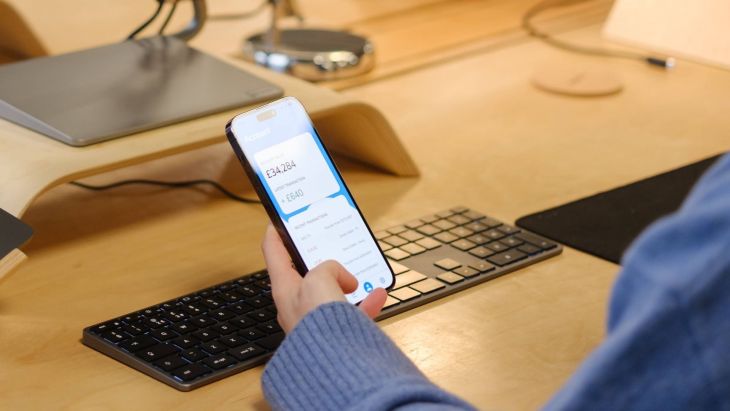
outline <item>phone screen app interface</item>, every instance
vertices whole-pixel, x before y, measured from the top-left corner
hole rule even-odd
[[[306,265],[310,269],[326,260],[337,260],[359,280],[358,289],[347,297],[350,302],[358,302],[376,287],[388,287],[391,281],[390,270],[375,241],[372,237],[331,162],[327,157],[306,115],[294,104],[285,103],[287,107],[281,109],[276,106],[278,116],[286,116],[265,122],[265,129],[252,115],[242,119],[252,125],[259,124],[258,128],[238,127],[234,124],[234,133],[273,202]],[[252,134],[251,130],[259,130]]]

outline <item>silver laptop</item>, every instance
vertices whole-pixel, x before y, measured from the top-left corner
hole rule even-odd
[[[73,146],[83,146],[193,118],[248,105],[280,97],[284,92],[277,86],[204,53],[189,47],[182,41],[173,37],[154,37],[140,40],[131,40],[120,43],[57,56],[39,58],[0,66],[0,117],[26,127]]]

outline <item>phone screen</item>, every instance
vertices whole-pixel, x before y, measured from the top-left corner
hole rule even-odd
[[[238,144],[250,169],[255,175],[289,236],[307,269],[311,269],[326,260],[336,260],[358,279],[358,290],[346,296],[351,303],[359,302],[376,287],[389,288],[393,281],[393,274],[384,256],[314,128],[299,100],[288,97],[234,118],[230,124],[229,137],[233,137],[232,144]]]

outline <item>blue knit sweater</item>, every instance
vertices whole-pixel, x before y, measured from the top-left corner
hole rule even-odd
[[[701,180],[677,213],[656,223],[639,238],[626,254],[611,298],[606,339],[586,360],[574,375],[546,406],[546,410],[730,410],[730,157],[725,156]],[[266,397],[274,409],[356,410],[425,409],[472,409],[470,405],[432,384],[378,328],[356,308],[346,303],[331,303],[319,307],[304,318],[287,337],[266,368],[262,379]]]

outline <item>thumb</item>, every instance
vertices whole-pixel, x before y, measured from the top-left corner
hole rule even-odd
[[[386,291],[382,288],[377,288],[370,293],[359,305],[360,310],[373,320],[381,311],[386,301],[387,297]]]

